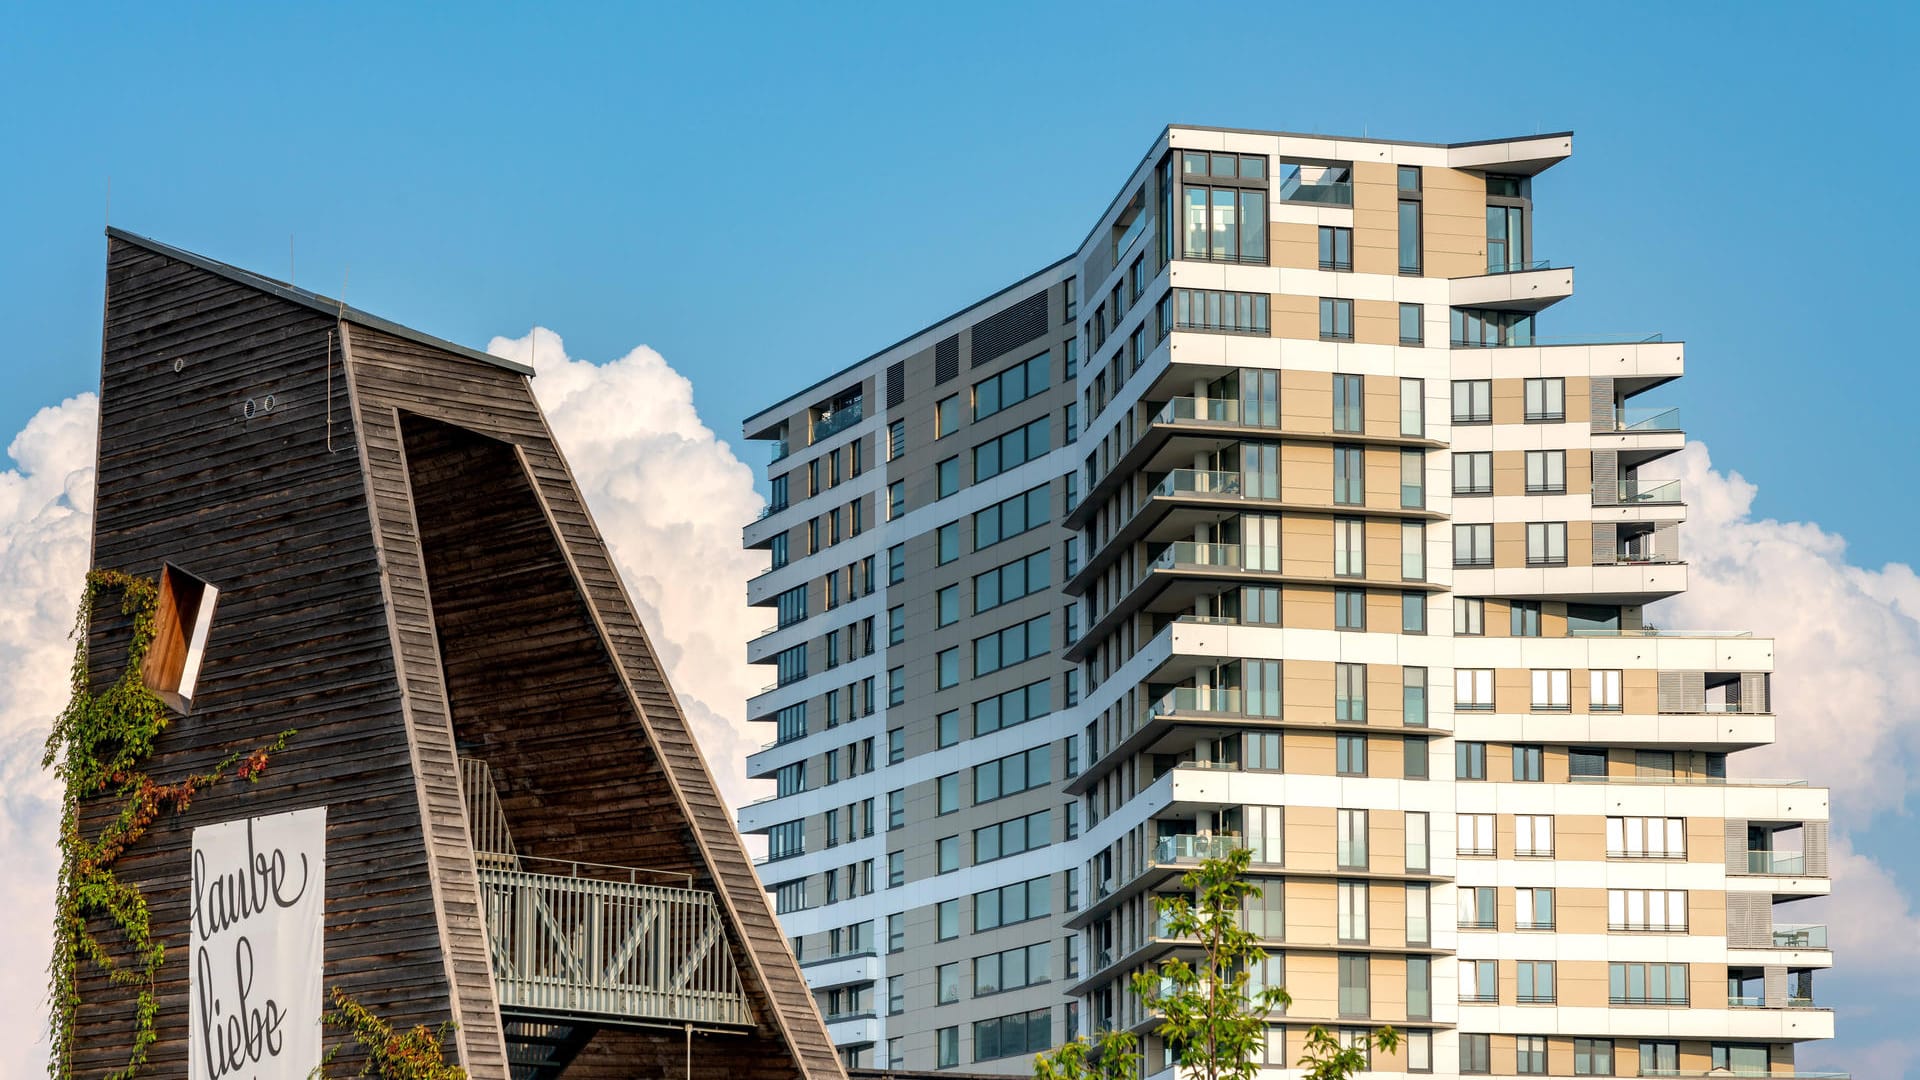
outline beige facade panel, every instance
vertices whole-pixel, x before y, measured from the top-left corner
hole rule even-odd
[[[1483,176],[1449,169],[1430,167],[1422,171],[1425,275],[1432,277],[1463,277],[1485,273],[1486,185]]]
[[[1356,272],[1375,274],[1398,274],[1397,179],[1395,165],[1378,162],[1355,162],[1354,167],[1354,263]]]
[[[1300,340],[1319,340],[1319,311],[1318,298],[1288,294],[1274,294],[1271,299],[1271,327],[1273,336],[1277,338]],[[1286,395],[1283,382],[1282,402],[1285,409]],[[1326,390],[1330,396],[1330,384]]]
[[[1286,502],[1309,505],[1331,505],[1333,497],[1333,447],[1328,444],[1289,442],[1280,446],[1280,465],[1281,499]],[[1328,410],[1313,420],[1324,430],[1329,424],[1331,412],[1331,392],[1329,388],[1323,396]],[[1327,565],[1331,565],[1331,542],[1329,538]],[[1326,533],[1331,536],[1330,524]]]
[[[1282,699],[1288,714],[1296,716],[1331,716],[1334,708],[1335,698],[1334,666],[1332,662],[1293,660],[1283,663],[1282,677],[1283,683]],[[1327,627],[1331,628],[1331,606],[1329,601]],[[1290,625],[1292,607],[1288,606]],[[1318,590],[1329,595],[1328,590]]]
[[[1282,609],[1286,625],[1291,628],[1333,630],[1335,623],[1334,589],[1327,587],[1302,586],[1288,586],[1283,589]],[[1329,708],[1331,708],[1331,683],[1329,683]],[[1331,565],[1330,553],[1324,565]]]
[[[1270,254],[1272,265],[1276,267],[1299,269],[1316,269],[1318,265],[1318,227],[1314,224],[1298,222],[1271,222],[1270,227]]]
[[[1368,435],[1379,437],[1400,437],[1400,385],[1402,380],[1398,377],[1369,375],[1363,378],[1363,428]],[[1382,343],[1398,345],[1398,303],[1384,303],[1385,316],[1391,320],[1391,340]]]
[[[1398,345],[1398,304],[1390,301],[1356,300],[1354,304],[1354,340],[1359,344]],[[1366,403],[1371,414],[1373,402],[1369,392]],[[1372,378],[1367,380],[1369,384],[1382,380]],[[1396,411],[1393,415],[1397,416],[1397,400],[1394,404]]]
[[[1332,872],[1336,867],[1337,852],[1336,835],[1336,810],[1329,807],[1293,806],[1286,809],[1287,843],[1286,859],[1289,869],[1305,872]],[[1332,773],[1332,741],[1330,736],[1317,734],[1310,736],[1321,741],[1324,772]],[[1294,761],[1297,744],[1293,739],[1303,733],[1289,732],[1283,751],[1289,762]]]

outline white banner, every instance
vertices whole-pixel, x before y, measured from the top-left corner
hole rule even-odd
[[[189,1080],[305,1080],[320,1063],[324,916],[326,807],[198,827],[192,835]]]

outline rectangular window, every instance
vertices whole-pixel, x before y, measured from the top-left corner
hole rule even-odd
[[[1039,394],[1048,387],[1050,378],[1049,365],[1050,353],[1041,353],[975,384],[973,388],[973,419],[978,421]]]
[[[959,933],[958,908],[958,899],[941,901],[936,905],[937,939],[943,941],[957,937]]]
[[[1343,630],[1362,631],[1366,630],[1366,592],[1358,589],[1335,589],[1336,609],[1336,629]]]
[[[977,997],[1049,982],[1048,954],[1050,942],[1042,942],[973,958],[973,995]]]
[[[1554,890],[1550,888],[1515,888],[1515,930],[1553,930],[1555,926],[1554,905]]]
[[[1425,451],[1417,449],[1403,449],[1400,453],[1400,506],[1406,509],[1424,509],[1425,469]]]
[[[1575,1076],[1593,1076],[1610,1077],[1615,1075],[1614,1054],[1614,1044],[1612,1040],[1584,1038],[1575,1038],[1573,1070]]]
[[[1659,1042],[1643,1040],[1639,1045],[1639,1058],[1641,1075],[1655,1076],[1677,1074],[1679,1070],[1679,1057],[1678,1044],[1674,1042]]]
[[[1044,614],[973,640],[973,673],[976,678],[1051,653],[1050,615]],[[955,674],[957,682],[957,660]]]
[[[936,1067],[941,1068],[956,1067],[959,1063],[959,1027],[944,1027],[936,1031]]]
[[[1452,383],[1452,422],[1456,424],[1481,423],[1490,423],[1492,419],[1491,410],[1491,379],[1457,380]]]
[[[1039,877],[973,894],[975,932],[980,932],[1050,916],[1050,878]]]
[[[905,605],[891,607],[888,612],[888,646],[895,646],[903,643],[905,635]]]
[[[1531,671],[1532,699],[1532,712],[1565,712],[1570,710],[1570,672],[1564,669],[1535,669]]]
[[[1424,593],[1412,592],[1401,593],[1402,625],[1402,634],[1425,634],[1427,630],[1427,598]]]
[[[1335,663],[1336,722],[1347,723],[1367,723],[1367,666],[1362,664]]]
[[[1360,1018],[1370,1016],[1370,969],[1369,956],[1362,954],[1338,954],[1338,971],[1339,977],[1338,1000],[1339,1013],[1343,1017]]]
[[[1398,306],[1399,326],[1399,344],[1409,346],[1420,346],[1424,344],[1424,305],[1401,302]]]
[[[888,792],[888,831],[903,828],[906,822],[905,813],[905,793],[903,789]]]
[[[1336,737],[1336,775],[1362,777],[1367,775],[1367,743],[1365,735],[1340,733]]]
[[[960,810],[959,786],[959,773],[950,773],[938,777],[936,781],[937,801],[937,815],[944,815]]]
[[[1455,496],[1491,495],[1493,491],[1492,453],[1485,451],[1471,452],[1457,452],[1452,454],[1452,489]]]
[[[1614,858],[1686,859],[1685,818],[1637,817],[1608,817],[1606,824],[1607,857]]]
[[[1525,451],[1525,474],[1526,494],[1563,494],[1567,491],[1566,478],[1566,452],[1562,450]]]
[[[935,407],[935,440],[945,438],[957,431],[960,423],[959,396],[955,394],[940,400]]]
[[[1462,636],[1480,636],[1484,634],[1484,599],[1456,597],[1454,601],[1454,634]]]
[[[973,580],[974,600],[974,612],[978,614],[1019,598],[1045,590],[1050,583],[1050,552],[1044,549],[975,576]]]
[[[960,469],[958,456],[943,460],[937,464],[937,498],[947,498],[957,493],[960,488]]]
[[[1403,725],[1411,727],[1426,727],[1428,723],[1428,671],[1425,667],[1403,667],[1403,693],[1402,697]]]
[[[1183,184],[1184,208],[1184,231],[1183,258],[1265,265],[1268,261],[1266,191]],[[1232,155],[1214,155],[1218,160]]]
[[[1548,1061],[1547,1040],[1544,1036],[1524,1036],[1516,1036],[1516,1072],[1520,1075],[1546,1075],[1548,1071]]]
[[[1456,683],[1455,704],[1456,710],[1492,711],[1494,707],[1493,669],[1456,669]]]
[[[1402,579],[1408,581],[1423,581],[1427,580],[1426,567],[1426,528],[1424,522],[1402,522],[1400,527],[1401,541],[1401,567]]]
[[[888,731],[888,756],[890,765],[902,763],[905,757],[905,728],[895,728]]]
[[[1622,711],[1622,672],[1618,670],[1604,670],[1594,669],[1589,671],[1590,693],[1589,710],[1594,711],[1617,712]]]
[[[1404,275],[1418,275],[1422,273],[1422,223],[1421,202],[1416,199],[1401,199],[1398,204],[1398,252],[1399,272]]]
[[[1427,779],[1429,775],[1429,744],[1427,738],[1418,736],[1407,736],[1402,739],[1403,751],[1403,775],[1408,779]]]
[[[1270,333],[1270,298],[1268,294],[1180,288],[1174,290],[1174,329],[1266,335]]]
[[[973,480],[977,483],[1045,455],[1050,448],[1050,417],[1043,416],[1021,427],[974,447],[972,452]]]
[[[1424,1030],[1406,1031],[1402,1037],[1405,1045],[1409,1072],[1416,1073],[1431,1073],[1433,1069],[1433,1032]]]
[[[888,584],[900,584],[904,582],[905,572],[905,545],[892,545],[888,551]]]
[[[1343,943],[1367,943],[1369,936],[1368,922],[1369,892],[1367,882],[1339,881],[1337,885],[1337,926],[1338,940]]]
[[[1609,964],[1610,1004],[1680,1006],[1690,1005],[1690,994],[1688,964],[1614,962]]]
[[[1461,959],[1459,963],[1459,998],[1464,1003],[1497,1003],[1499,999],[1497,961]]]
[[[1050,510],[1048,485],[1043,484],[974,513],[972,521],[975,552],[1048,523]]]
[[[1686,890],[1637,889],[1612,889],[1608,895],[1608,929],[1614,931],[1686,932],[1688,924],[1688,904]]]
[[[1333,402],[1333,431],[1338,433],[1364,434],[1364,385],[1363,376],[1336,374],[1332,376]]]
[[[905,670],[902,666],[888,670],[888,706],[903,706],[905,699]]]
[[[1365,577],[1365,523],[1362,519],[1336,518],[1334,522],[1335,556],[1334,575],[1338,577]]]
[[[1517,1004],[1551,1004],[1557,1000],[1555,981],[1555,965],[1553,961],[1535,961],[1521,960],[1516,962],[1517,986]],[[1544,1073],[1544,1064],[1538,1071]]]
[[[1516,637],[1540,637],[1542,630],[1542,607],[1540,601],[1529,601],[1515,600],[1510,602],[1510,635]]]
[[[1321,225],[1318,230],[1319,249],[1318,254],[1318,269],[1332,271],[1349,271],[1353,269],[1352,254],[1352,228]]]
[[[1607,756],[1605,749],[1569,747],[1569,772],[1571,777],[1577,779],[1583,777],[1604,777],[1608,775]]]
[[[1517,744],[1512,747],[1512,765],[1513,779],[1517,782],[1540,782],[1543,778],[1542,764],[1543,748],[1536,745],[1521,745]]]
[[[1337,864],[1340,869],[1357,870],[1368,870],[1368,815],[1366,810],[1339,809],[1337,813]]]
[[[1043,680],[973,703],[973,736],[978,737],[1003,728],[1017,725],[1047,714],[1050,710],[1049,681]]]
[[[1044,745],[975,766],[973,773],[973,801],[976,805],[1047,785],[1051,781],[1050,746]]]
[[[1326,341],[1349,342],[1353,341],[1353,305],[1351,299],[1322,297],[1319,301],[1319,338]]]
[[[1364,506],[1366,500],[1364,460],[1366,451],[1360,446],[1335,446],[1333,450],[1334,458],[1334,503],[1342,505]]]
[[[1050,1007],[976,1022],[973,1026],[973,1061],[978,1062],[1031,1054],[1051,1048],[1052,1043]]]
[[[1490,1036],[1486,1034],[1470,1033],[1462,1033],[1458,1036],[1459,1042],[1459,1072],[1469,1074],[1487,1074],[1491,1072],[1490,1057]],[[1472,962],[1463,962],[1463,970]]]
[[[1429,818],[1426,812],[1409,811],[1404,815],[1405,829],[1405,857],[1407,870],[1411,873],[1427,873],[1430,866]]]
[[[1551,857],[1554,853],[1554,819],[1552,815],[1534,814],[1515,814],[1516,837],[1515,842],[1515,857]],[[1521,750],[1527,750],[1532,757],[1532,763],[1524,771],[1533,776],[1538,776],[1536,747],[1527,748],[1516,747],[1516,757]],[[1516,779],[1524,779],[1519,774],[1524,770],[1516,765]]]
[[[1051,841],[1050,824],[1050,811],[1042,810],[1031,814],[974,830],[973,835],[975,865],[1018,854],[1049,845]]]
[[[1491,886],[1459,886],[1457,890],[1458,904],[1457,925],[1463,929],[1497,929],[1498,923],[1496,902],[1497,890]]]
[[[887,510],[888,520],[894,520],[902,516],[905,511],[905,481],[894,481],[888,485]]]
[[[936,719],[937,733],[937,747],[944,748],[957,744],[960,738],[960,715],[958,710],[949,710],[938,715]]]
[[[1525,420],[1531,422],[1557,422],[1565,420],[1565,380],[1561,378],[1534,378],[1524,380],[1524,396]]]
[[[1482,742],[1474,742],[1455,740],[1456,758],[1456,780],[1466,780],[1483,781],[1487,779],[1486,768],[1486,744]]]
[[[1459,568],[1492,567],[1494,558],[1493,549],[1493,528],[1491,523],[1477,524],[1457,524],[1453,525],[1454,551],[1454,567]]]
[[[1458,855],[1489,856],[1496,854],[1495,814],[1463,814],[1456,817],[1457,840],[1456,851]]]
[[[1430,941],[1430,886],[1425,883],[1409,883],[1404,886],[1406,902],[1406,940],[1409,945],[1427,945]],[[1423,975],[1420,981],[1424,986],[1429,980]],[[1425,1013],[1415,1013],[1415,1017],[1422,1017]]]

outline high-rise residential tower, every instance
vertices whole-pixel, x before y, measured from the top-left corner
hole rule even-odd
[[[1536,180],[1572,152],[1568,133],[1460,144],[1428,144],[1174,126],[1160,135],[1075,253],[749,418],[744,435],[773,442],[770,507],[743,538],[772,557],[749,596],[778,617],[748,651],[778,674],[749,710],[775,737],[748,765],[778,793],[741,811],[741,827],[769,838],[761,874],[845,1061],[861,1067],[1023,1074],[1033,1052],[1106,1025],[1151,1030],[1127,977],[1193,945],[1160,934],[1152,901],[1208,854],[1246,846],[1266,895],[1244,915],[1273,951],[1258,981],[1286,985],[1294,1004],[1271,1022],[1267,1061],[1286,1068],[1315,1022],[1349,1036],[1389,1022],[1408,1037],[1375,1074],[1642,1075],[1791,1072],[1802,1042],[1832,1037],[1832,1013],[1815,1006],[1812,973],[1831,964],[1824,927],[1794,924],[1792,901],[1827,893],[1827,791],[1795,781],[1743,780],[1728,755],[1773,741],[1772,642],[1743,633],[1654,627],[1646,606],[1686,588],[1680,484],[1653,478],[1684,437],[1657,390],[1684,372],[1680,343],[1553,338],[1550,307],[1572,295],[1573,272],[1535,253]],[[1166,1068],[1166,1047],[1148,1040],[1148,1074]]]

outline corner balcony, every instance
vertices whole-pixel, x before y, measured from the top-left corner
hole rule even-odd
[[[1829,946],[1827,926],[1815,924],[1776,924],[1770,928],[1754,932],[1730,924],[1727,932],[1729,964],[1752,968],[1785,967],[1796,969],[1831,968],[1834,957]]]
[[[1115,561],[1129,554],[1137,543],[1154,546],[1192,540],[1197,532],[1247,512],[1269,512],[1378,519],[1440,521],[1445,516],[1432,510],[1293,502],[1251,487],[1240,472],[1173,468],[1151,480],[1134,513],[1097,548],[1087,554],[1084,566],[1062,586],[1070,595],[1081,595]],[[1419,583],[1409,583],[1408,588],[1423,588]]]
[[[1489,595],[1520,599],[1573,599],[1585,603],[1639,605],[1679,594],[1687,589],[1687,564],[1677,561],[1663,562],[1650,558],[1605,565],[1480,567],[1456,566],[1453,589],[1465,595]]]
[[[1339,577],[1329,574],[1304,574],[1282,571],[1278,566],[1248,565],[1247,551],[1241,545],[1203,543],[1187,540],[1170,542],[1149,557],[1141,550],[1114,551],[1102,566],[1124,558],[1137,561],[1133,584],[1110,604],[1065,653],[1067,661],[1083,660],[1113,630],[1142,613],[1164,618],[1202,618],[1192,615],[1199,603],[1234,591],[1245,585],[1305,585],[1384,589],[1402,592],[1442,592],[1444,586],[1422,580]],[[1263,554],[1256,548],[1252,560],[1259,561]],[[1085,583],[1079,574],[1073,580],[1084,587]]]
[[[1485,274],[1450,279],[1450,306],[1498,310],[1537,312],[1573,294],[1574,275],[1571,267],[1555,268],[1547,261],[1490,264]]]
[[[1634,468],[1684,448],[1685,438],[1678,408],[1645,408],[1616,403],[1604,412],[1597,405],[1591,423],[1592,445],[1595,450],[1612,450],[1618,454],[1619,467],[1624,470]]]
[[[1332,432],[1330,421],[1323,429],[1307,430],[1283,425],[1278,411],[1263,416],[1245,407],[1239,399],[1166,396],[1175,388],[1191,388],[1193,367],[1177,372],[1175,363],[1146,392],[1140,406],[1138,432],[1133,443],[1121,452],[1109,470],[1095,481],[1065,521],[1069,528],[1081,528],[1106,500],[1138,474],[1164,475],[1191,465],[1196,455],[1218,451],[1249,437],[1318,442],[1436,449],[1446,445],[1434,439]],[[1238,365],[1221,365],[1219,372],[1236,370]],[[1184,332],[1176,325],[1175,335]]]
[[[1224,733],[1297,730],[1326,732],[1448,736],[1452,730],[1421,725],[1370,723],[1363,719],[1348,719],[1331,710],[1316,715],[1303,708],[1284,710],[1278,693],[1249,693],[1237,687],[1205,688],[1182,686],[1170,689],[1148,707],[1145,718],[1127,736],[1114,742],[1103,754],[1089,760],[1082,772],[1066,785],[1067,794],[1082,795],[1111,770],[1141,754],[1182,759],[1177,768],[1235,771],[1241,769],[1238,762],[1193,761],[1192,754],[1200,741],[1217,739]]]

